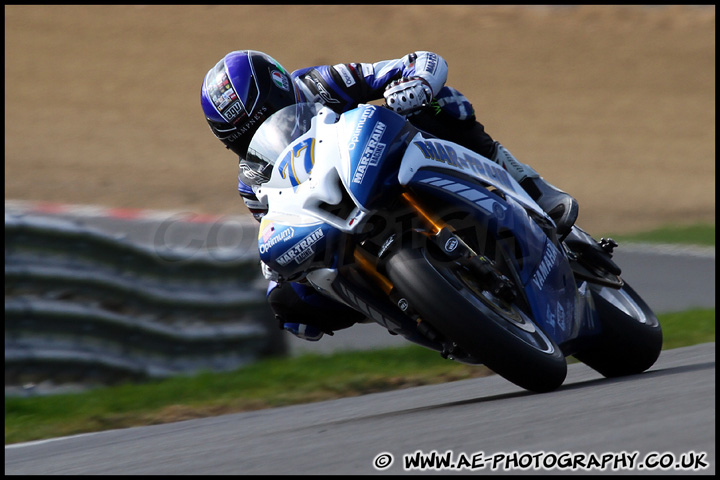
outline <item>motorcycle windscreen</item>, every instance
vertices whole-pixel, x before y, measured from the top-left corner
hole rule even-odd
[[[270,180],[273,168],[283,169],[283,178],[288,177],[294,178],[294,185],[300,184],[300,180],[291,176],[295,174],[294,168],[288,175],[288,165],[295,165],[289,160],[295,160],[294,153],[297,157],[297,152],[288,152],[283,157],[283,151],[296,140],[312,129],[312,120],[317,114],[320,105],[309,103],[300,103],[285,107],[272,115],[258,128],[249,145],[246,159],[241,162],[241,168],[247,177],[255,177],[260,179],[259,183],[264,183]],[[312,168],[312,156],[305,152],[303,166],[307,174]]]

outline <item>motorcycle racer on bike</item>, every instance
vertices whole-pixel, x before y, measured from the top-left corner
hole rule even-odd
[[[318,102],[338,113],[343,113],[361,104],[384,98],[387,106],[408,119],[414,126],[434,136],[457,143],[501,165],[527,192],[555,222],[558,233],[562,235],[568,232],[577,218],[578,206],[574,198],[546,182],[533,168],[520,162],[502,145],[485,132],[484,126],[477,121],[472,104],[458,91],[446,85],[448,69],[446,61],[434,52],[416,51],[401,58],[370,63],[343,63],[302,68],[289,74],[273,57],[258,51],[244,50],[230,52],[206,73],[201,90],[201,102],[205,117],[214,135],[239,157],[238,190],[247,207],[258,221],[267,212],[268,206],[258,201],[254,188],[269,180],[273,165],[248,159],[248,146],[253,135],[265,119],[282,108],[300,102]],[[263,263],[263,275],[269,280],[268,299],[281,328],[307,340],[319,340],[323,334],[350,327],[365,317],[361,313],[322,295],[304,283],[284,282]]]

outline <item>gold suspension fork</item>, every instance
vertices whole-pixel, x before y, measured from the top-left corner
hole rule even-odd
[[[393,288],[393,285],[387,277],[378,272],[376,265],[360,250],[356,248],[353,253],[356,263],[385,293],[389,295]]]
[[[392,282],[378,271],[376,266],[366,254],[356,248],[353,253],[355,261],[358,265],[385,293],[389,295],[393,288]],[[404,192],[402,196],[418,214],[422,217],[429,223],[433,235],[439,233],[446,225],[437,222],[418,205],[408,192]]]
[[[384,291],[388,298],[415,321],[420,332],[433,341],[439,341],[440,338],[435,330],[425,322],[421,318],[418,314],[407,307],[407,301],[401,297],[394,289],[392,282],[378,271],[373,261],[369,258],[360,250],[356,249],[354,252],[354,258],[359,267]],[[445,345],[442,354],[446,359],[450,351]]]
[[[432,234],[436,234],[440,232],[444,228],[448,226],[448,225],[440,220],[435,219],[435,218],[426,212],[412,196],[409,192],[405,191],[401,195],[404,199],[429,225]]]
[[[455,229],[441,219],[436,218],[425,210],[414,198],[408,191],[401,193],[404,199],[426,223],[429,228],[431,235],[437,237],[442,236],[447,238],[452,237],[458,242],[467,253],[469,257],[477,257],[478,255],[464,240],[455,234]]]
[[[512,282],[496,268],[493,262],[486,257],[475,252],[462,238],[455,234],[455,229],[449,224],[427,212],[409,192],[405,191],[401,194],[404,199],[426,222],[431,236],[448,257],[455,259],[464,258],[467,266],[471,268],[482,278],[491,280],[491,291],[497,296],[511,302],[517,297]]]
[[[393,288],[392,282],[378,271],[376,266],[372,260],[365,254],[361,250],[355,249],[353,254],[355,260],[358,265],[385,293],[389,295]],[[429,223],[433,235],[437,234],[445,227],[449,227],[449,225],[435,221],[432,216],[426,213],[412,197],[408,192],[404,192],[402,196],[419,215]]]
[[[353,253],[354,259],[357,265],[376,285],[380,287],[385,294],[396,304],[400,299],[396,292],[392,283],[388,278],[378,271],[376,262],[361,250],[356,248]],[[442,226],[433,222],[432,217],[425,213],[416,202],[415,203],[407,192],[402,195],[415,210],[418,214],[424,218],[431,224],[434,234],[441,230]],[[415,317],[419,325],[421,321],[420,317]]]

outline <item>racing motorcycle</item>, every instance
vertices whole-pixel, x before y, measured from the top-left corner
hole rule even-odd
[[[559,388],[567,376],[567,356],[573,356],[608,378],[640,373],[654,365],[662,346],[662,331],[656,315],[623,278],[611,255],[618,244],[611,239],[597,241],[576,225],[561,239],[553,222],[512,177],[492,161],[453,142],[442,140],[414,127],[406,118],[382,106],[363,104],[341,115],[319,104],[302,103],[284,108],[267,119],[254,136],[248,150],[248,162],[272,166],[271,172],[255,193],[270,206],[259,227],[258,244],[260,259],[286,281],[307,283],[318,291],[365,314],[367,320],[424,347],[438,351],[443,357],[467,364],[484,365],[516,385],[533,392],[547,392]]]

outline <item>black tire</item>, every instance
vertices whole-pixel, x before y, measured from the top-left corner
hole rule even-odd
[[[642,373],[651,367],[659,357],[662,347],[662,331],[658,319],[649,307],[626,282],[620,290],[607,287],[591,286],[593,298],[604,331],[597,341],[590,347],[575,354],[576,358],[608,378]]]
[[[476,285],[472,286],[467,282],[466,272],[453,263],[441,263],[436,261],[423,249],[401,249],[391,255],[387,262],[387,274],[395,287],[418,315],[445,338],[455,342],[462,351],[478,359],[491,370],[524,389],[539,393],[555,390],[565,381],[567,365],[564,355],[554,341],[538,328],[532,320],[517,305],[504,303],[487,292],[478,293]]]

